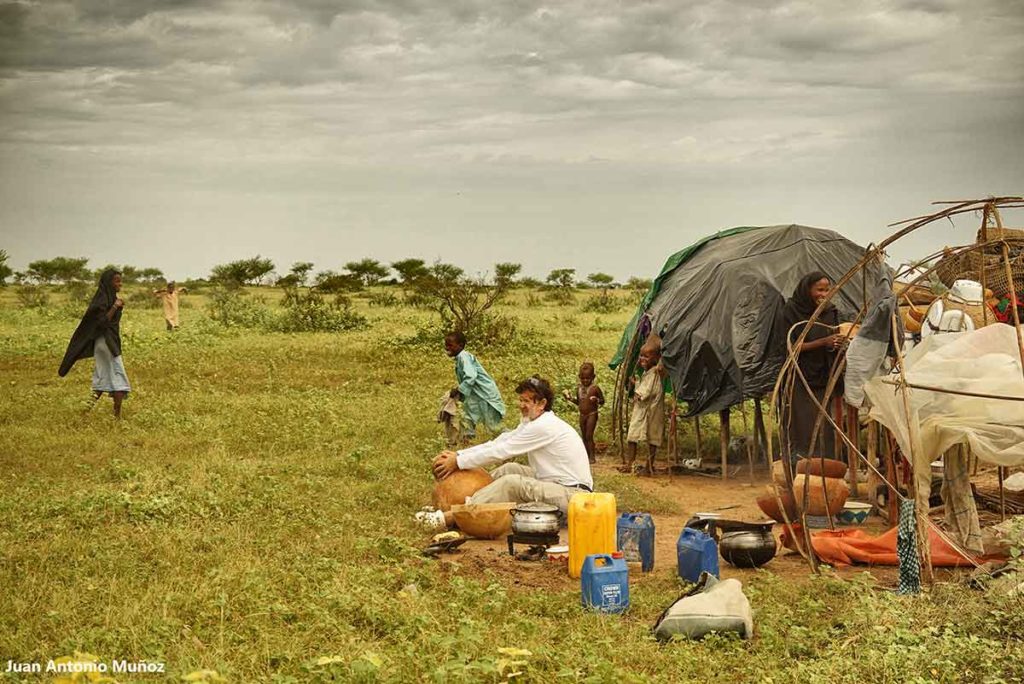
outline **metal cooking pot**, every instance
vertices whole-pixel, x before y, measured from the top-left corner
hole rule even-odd
[[[777,548],[775,539],[770,524],[756,528],[728,532],[724,532],[719,543],[719,550],[723,558],[736,567],[749,568],[756,568],[768,562],[775,556]]]
[[[517,534],[558,534],[561,524],[561,513],[556,506],[540,502],[532,502],[517,505],[512,511],[512,531]]]

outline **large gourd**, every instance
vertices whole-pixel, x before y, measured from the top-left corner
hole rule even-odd
[[[849,494],[849,488],[843,479],[805,475],[797,475],[794,479],[793,495],[797,506],[802,508],[804,499],[804,490],[807,489],[807,508],[805,512],[810,515],[821,516],[832,516],[841,511]]]
[[[433,493],[433,503],[436,508],[443,511],[449,511],[453,505],[464,504],[467,497],[472,495],[492,482],[493,478],[484,469],[459,470],[442,480],[436,482]]]
[[[613,493],[577,493],[570,499],[568,511],[569,541],[569,559],[568,568],[570,576],[574,578],[580,578],[584,559],[590,554],[605,554],[610,555],[616,551],[616,501]]]

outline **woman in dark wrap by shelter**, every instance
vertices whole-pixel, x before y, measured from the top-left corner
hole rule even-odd
[[[101,275],[98,288],[70,341],[58,372],[59,376],[64,377],[79,359],[94,357],[95,365],[92,381],[94,401],[99,399],[103,393],[109,393],[114,399],[114,416],[120,419],[122,401],[131,388],[123,365],[119,325],[123,309],[123,301],[118,295],[122,282],[121,274],[113,269],[108,269]]]
[[[826,397],[826,390],[833,365],[844,344],[844,337],[836,331],[840,319],[837,309],[829,303],[808,331],[804,340],[799,346],[798,366],[819,403],[829,411],[834,396],[842,396],[843,389],[841,379],[836,384],[831,394]],[[792,460],[802,457],[813,456],[835,458],[835,430],[822,415],[816,438],[811,444],[815,424],[818,420],[819,410],[799,378],[794,376],[792,386],[792,400],[789,407],[782,405],[780,415],[784,438],[783,453],[788,453]],[[807,326],[800,324],[808,321],[832,287],[832,280],[824,272],[816,271],[803,277],[782,310],[780,318],[782,338],[787,334],[790,344],[794,345]]]

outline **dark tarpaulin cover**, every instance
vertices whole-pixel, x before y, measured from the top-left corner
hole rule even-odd
[[[862,260],[866,250],[831,230],[795,225],[733,228],[706,238],[670,257],[625,331],[611,367],[636,360],[624,358],[638,321],[649,315],[652,329],[662,337],[663,358],[678,399],[688,403],[688,415],[710,413],[771,392],[786,354],[785,340],[775,329],[777,315],[801,278],[810,271],[821,270],[837,281]],[[865,287],[869,303],[887,296],[882,266],[875,264],[866,269],[865,277],[855,276],[833,300],[841,320],[853,320],[862,306]]]

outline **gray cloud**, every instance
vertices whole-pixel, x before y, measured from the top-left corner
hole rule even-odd
[[[699,182],[706,195],[735,206],[733,187],[776,187],[762,215],[784,212],[789,197],[828,174],[838,195],[887,180],[890,188],[911,182],[903,174],[916,164],[936,172],[937,184],[978,184],[989,172],[958,175],[957,168],[981,166],[982,150],[1017,149],[1003,160],[985,158],[993,178],[1020,187],[1020,131],[1024,129],[1024,4],[994,0],[874,0],[869,3],[743,0],[618,2],[602,0],[545,2],[309,1],[19,0],[0,4],[0,180],[52,184],[53,174],[115,198],[127,173],[138,192],[155,196],[179,187],[241,207],[249,189],[280,198],[315,195],[344,214],[356,206],[361,220],[401,235],[425,217],[410,206],[431,206],[428,223],[467,220],[455,207],[489,198],[492,182],[520,199],[512,205],[552,205],[558,216],[531,218],[542,232],[568,223],[587,182],[620,201],[660,207],[651,224],[674,222],[673,184]],[[2,198],[6,223],[26,232],[47,219],[69,227],[82,212],[80,203],[31,208],[12,190]],[[444,190],[488,187],[487,193],[459,195],[459,205],[422,199],[415,186]],[[381,196],[402,206],[385,210],[373,207]],[[747,207],[740,222],[758,222],[756,207]],[[357,186],[374,202],[348,201]],[[328,221],[328,209],[308,220]],[[202,204],[186,192],[181,202]],[[622,228],[608,219],[604,232]]]

